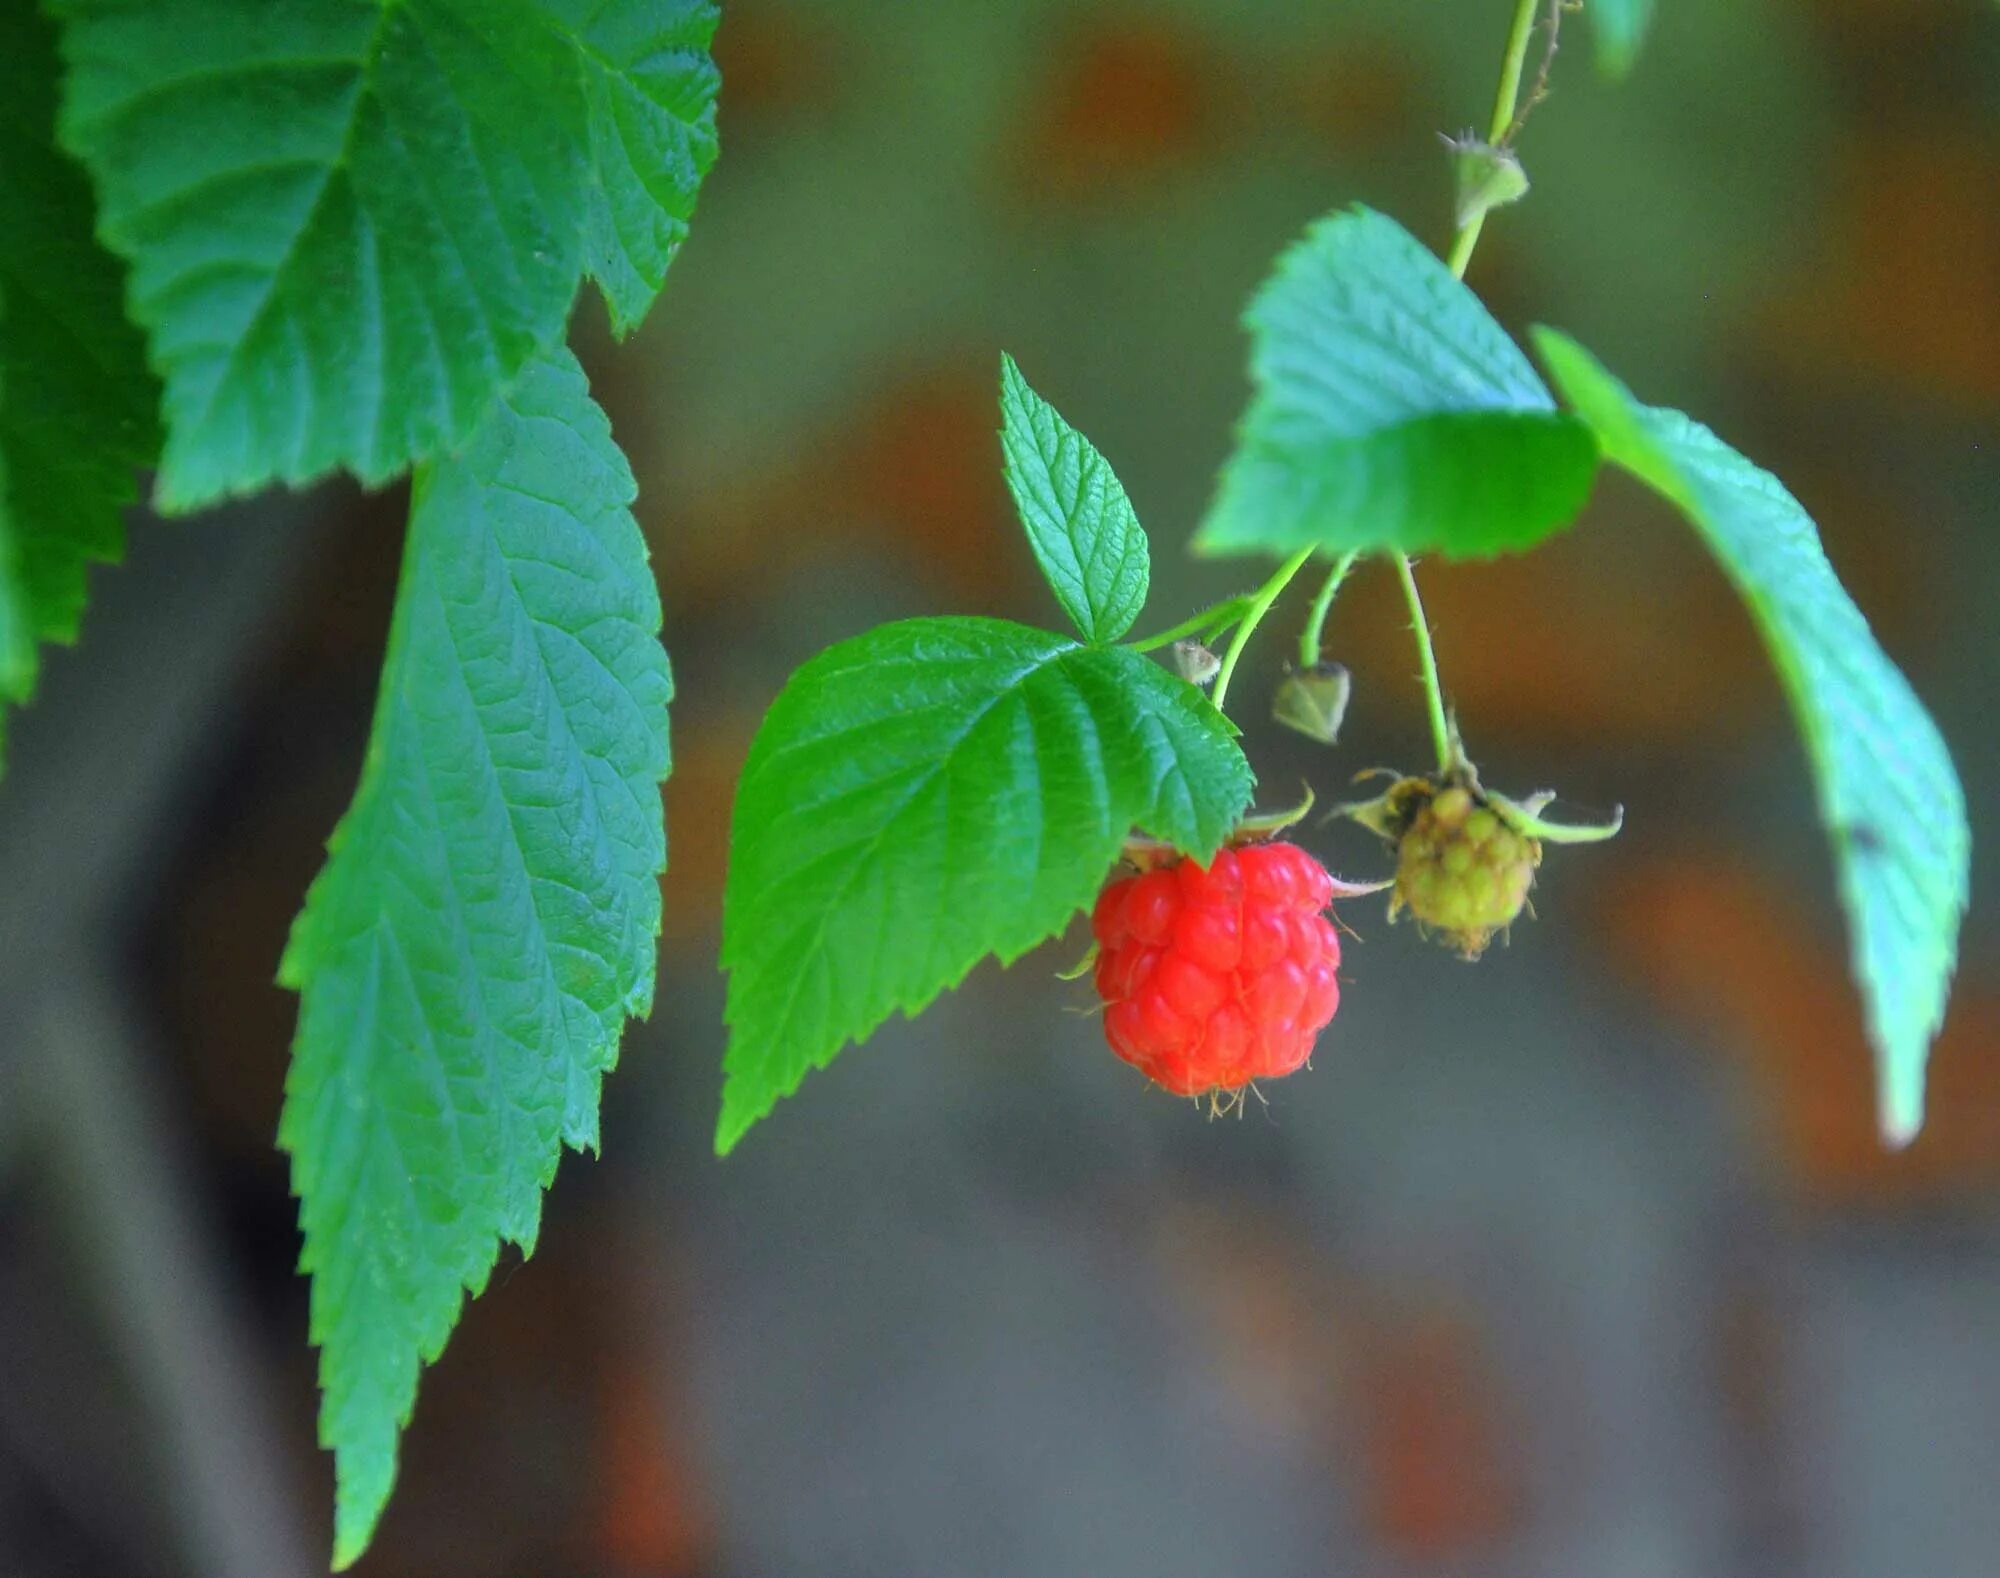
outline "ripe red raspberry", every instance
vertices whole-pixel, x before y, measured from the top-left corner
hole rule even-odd
[[[1288,1075],[1307,1061],[1318,1032],[1332,1019],[1338,1004],[1339,934],[1322,912],[1334,896],[1335,882],[1314,858],[1293,844],[1274,842],[1221,850],[1207,868],[1182,857],[1106,886],[1094,910],[1093,929],[1099,949],[1094,982],[1106,1005],[1105,1032],[1112,1051],[1172,1093],[1189,1096],[1239,1091],[1253,1080]]]

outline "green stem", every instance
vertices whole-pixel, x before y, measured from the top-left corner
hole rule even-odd
[[[1497,144],[1504,138],[1514,120],[1527,53],[1540,0],[1517,0],[1487,141]]]
[[[1485,215],[1482,211],[1456,233],[1448,259],[1448,266],[1454,277],[1463,280],[1483,227]]]
[[[1488,142],[1499,147],[1513,130],[1527,54],[1541,0],[1516,0],[1487,138]],[[1431,637],[1408,556],[1398,553],[1395,558],[1405,595],[1413,616],[1429,706],[1430,720],[1441,772],[1449,772],[1454,756]],[[1481,211],[1456,232],[1447,261],[1453,276],[1463,281],[1482,231],[1485,215]]]
[[[1235,667],[1254,630],[1285,587],[1309,559],[1315,549],[1309,546],[1296,551],[1251,597],[1250,604],[1237,628],[1215,679],[1211,700],[1219,711],[1223,708]]]
[[[1300,669],[1312,669],[1322,660],[1323,632],[1330,606],[1338,590],[1358,558],[1358,550],[1350,550],[1337,559],[1312,604],[1306,625],[1300,637]]]
[[[1498,145],[1513,125],[1527,53],[1540,0],[1516,0],[1516,8],[1509,35],[1487,141]],[[1456,233],[1447,264],[1456,278],[1463,279],[1483,227],[1484,217],[1482,212]]]
[[[1427,698],[1429,717],[1440,773],[1448,773],[1453,765],[1454,755],[1431,634],[1408,556],[1397,552],[1392,557],[1398,571],[1405,598],[1411,612]]]
[[[1217,633],[1235,623],[1250,603],[1252,594],[1239,594],[1208,607],[1167,630],[1146,638],[1124,643],[1131,650],[1142,653],[1149,652],[1191,635]]]

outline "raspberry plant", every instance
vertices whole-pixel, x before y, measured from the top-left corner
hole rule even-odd
[[[1684,515],[1743,596],[1799,720],[1839,875],[1857,980],[1876,1053],[1882,1132],[1898,1144],[1920,1127],[1927,1048],[1941,1021],[1968,887],[1969,839],[1962,791],[1937,729],[1834,575],[1808,514],[1777,480],[1682,413],[1643,404],[1580,344],[1550,328],[1531,335],[1548,381],[1463,282],[1488,214],[1529,190],[1515,140],[1547,84],[1567,0],[1516,0],[1488,131],[1451,140],[1459,225],[1443,260],[1389,217],[1357,206],[1322,219],[1283,255],[1246,312],[1253,394],[1192,547],[1201,554],[1279,557],[1268,580],[1152,637],[1122,642],[1144,602],[1149,548],[1133,507],[1106,461],[1003,361],[1000,401],[1006,476],[1035,556],[1078,638],[973,617],[893,623],[835,646],[795,674],[756,736],[735,807],[724,927],[730,1037],[717,1149],[726,1152],[804,1078],[898,1011],[914,1014],[989,954],[1006,963],[1065,928],[1139,832],[1205,869],[1264,819],[1246,816],[1254,777],[1225,707],[1244,648],[1291,582],[1317,559],[1328,563],[1275,711],[1280,721],[1330,742],[1346,700],[1346,674],[1324,662],[1323,632],[1336,591],[1362,560],[1391,566],[1409,599],[1437,767],[1345,812],[1399,845],[1393,904],[1473,957],[1522,910],[1546,844],[1597,841],[1618,830],[1548,821],[1548,790],[1514,800],[1483,787],[1447,708],[1411,558],[1475,559],[1528,550],[1574,521],[1606,466],[1630,473]],[[1131,1062],[1173,1062],[1169,1088],[1211,1089],[1214,1060],[1178,1021],[1135,1040],[1115,967],[1109,1040]],[[1614,74],[1628,68],[1651,12],[1647,0],[1593,0],[1601,63]],[[1139,659],[1172,644],[1185,678]],[[1544,43],[1539,69],[1523,93],[1538,20]]]
[[[88,562],[118,555],[121,511],[146,467],[164,513],[344,470],[369,485],[410,476],[411,514],[376,713],[358,787],[284,952],[280,978],[302,998],[279,1141],[291,1154],[323,1393],[319,1438],[336,1458],[335,1566],[361,1555],[387,1499],[418,1379],[509,1240],[530,1251],[561,1148],[596,1145],[599,1088],[626,1018],[650,1007],[660,915],[669,674],[631,474],[563,339],[582,279],[595,280],[620,334],[636,325],[661,287],[715,152],[714,8],[703,0],[147,0],[15,0],[0,14],[0,580],[0,701],[29,699],[41,641],[75,638]]]
[[[563,337],[586,277],[623,335],[658,294],[715,153],[714,7],[699,0],[50,0],[0,6],[0,706],[31,699],[42,643],[76,639],[90,563],[114,560],[141,473],[166,514],[342,471],[369,485],[410,477],[411,514],[375,718],[356,793],[282,956],[301,1011],[279,1140],[291,1155],[336,1491],[335,1566],[364,1552],[388,1497],[418,1381],[508,1240],[530,1252],[562,1147],[595,1147],[600,1086],[624,1025],[652,1000],[671,683],[630,473]],[[1274,836],[1292,815],[1249,812],[1255,778],[1227,706],[1244,650],[1297,575],[1325,563],[1276,716],[1332,744],[1348,688],[1322,641],[1335,593],[1358,564],[1386,564],[1410,599],[1437,765],[1344,812],[1399,844],[1394,902],[1471,954],[1519,912],[1545,844],[1608,836],[1546,821],[1547,792],[1514,800],[1483,787],[1447,710],[1410,559],[1525,551],[1574,520],[1606,465],[1634,475],[1683,514],[1744,596],[1798,717],[1837,864],[1890,1140],[1914,1135],[1967,895],[1964,799],[1937,731],[1832,574],[1810,518],[1778,481],[1680,413],[1644,405],[1574,340],[1536,329],[1538,371],[1462,282],[1488,213],[1529,189],[1515,141],[1546,82],[1567,0],[1516,0],[1489,130],[1452,142],[1459,225],[1445,262],[1385,215],[1350,208],[1308,229],[1249,307],[1252,397],[1195,549],[1279,560],[1264,583],[1139,640],[1152,549],[1109,463],[1002,359],[1004,469],[1031,546],[1074,636],[976,616],[905,620],[847,639],[799,669],[765,717],[737,792],[724,920],[729,1036],[718,1150],[894,1012],[916,1013],[988,954],[1011,962],[1093,907],[1112,1048],[1176,1091],[1226,1093],[1299,1066],[1338,1002],[1338,938],[1324,905],[1362,894]],[[1631,66],[1651,0],[1590,0],[1602,65]],[[1538,17],[1546,52],[1522,93]]]

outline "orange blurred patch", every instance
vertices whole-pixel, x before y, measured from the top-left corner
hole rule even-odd
[[[662,947],[680,950],[707,946],[719,923],[727,865],[728,836],[735,788],[759,719],[749,716],[703,719],[698,727],[677,731],[675,767],[666,789],[670,865],[664,879]]]
[[[798,570],[871,555],[937,586],[956,609],[1004,610],[1021,599],[1026,554],[1015,550],[1009,502],[1001,476],[995,384],[997,358],[983,351],[933,362],[885,379],[789,463],[767,472],[747,474],[687,505],[705,516],[677,541],[669,592],[684,605],[700,605],[723,596],[739,603]]]
[[[1830,930],[1748,866],[1690,857],[1626,865],[1599,887],[1601,914],[1594,930],[1615,967],[1653,996],[1662,1011],[1716,1030],[1751,1073],[1777,1158],[1793,1188],[1813,1203],[1832,1207],[1944,1199],[1989,1190],[2000,1180],[2000,997],[1989,982],[1962,976],[1950,1015],[1932,1054],[1928,1122],[1920,1138],[1904,1152],[1887,1151],[1877,1137],[1871,1052],[1841,946],[1823,940]]]
[[[1230,1397],[1263,1434],[1308,1440],[1326,1431],[1332,1412],[1341,1308],[1322,1264],[1299,1235],[1282,1233],[1267,1213],[1248,1203],[1237,1209],[1206,1201],[1177,1203],[1160,1219],[1158,1249],[1171,1286],[1206,1338],[1208,1358],[1227,1383]]]
[[[1503,734],[1553,746],[1639,745],[1652,748],[1698,741],[1710,749],[1782,706],[1739,600],[1693,551],[1671,558],[1663,574],[1655,561],[1633,561],[1627,530],[1653,530],[1653,523],[1612,519],[1608,508],[1597,519],[1531,553],[1478,563],[1424,562],[1417,571],[1448,697],[1461,715],[1471,747]],[[1343,591],[1329,627],[1329,649],[1356,672],[1361,705],[1413,711],[1418,705],[1416,660],[1407,614],[1392,576],[1377,568]],[[1629,510],[1631,495],[1621,495],[1617,509]]]
[[[659,1400],[653,1372],[645,1366],[633,1371],[612,1364],[601,1375],[598,1438],[603,1460],[597,1547],[611,1571],[655,1578],[688,1578],[714,1570],[714,1527],[686,1448]]]
[[[1772,354],[1803,378],[1882,379],[1985,416],[2000,399],[2000,210],[1991,199],[2000,189],[2000,149],[1970,128],[1937,124],[1876,132],[1845,150],[1824,228],[1830,239],[1824,261],[1804,278],[1804,287],[1772,304],[1763,328]]]
[[[1348,37],[1330,45],[1312,47],[1299,56],[1285,81],[1281,108],[1315,139],[1337,152],[1349,154],[1393,147],[1400,153],[1415,145],[1424,130],[1422,105],[1437,102],[1406,45],[1389,38]]]
[[[793,9],[767,5],[725,5],[712,51],[726,89],[719,109],[731,138],[804,115],[820,114],[838,104],[844,81],[854,80],[844,64],[841,37],[820,20]]]
[[[1483,562],[1423,561],[1418,574],[1449,698],[1459,710],[1472,745],[1504,733],[1552,746],[1722,749],[1750,729],[1775,725],[1786,703],[1743,603],[1677,518],[1627,482],[1610,484],[1581,524],[1532,552]],[[1884,532],[1881,523],[1907,514],[1907,507],[1883,495],[1864,467],[1832,457],[1791,468],[1800,493],[1820,513],[1829,556],[1884,643],[1906,654],[1933,637],[1931,567],[1943,558],[1918,552],[1923,530]],[[1329,628],[1331,650],[1357,672],[1363,707],[1414,705],[1415,658],[1406,613],[1392,576],[1377,570],[1343,591]]]
[[[1408,1560],[1430,1561],[1477,1555],[1507,1537],[1520,1523],[1524,1499],[1501,1410],[1502,1388],[1475,1325],[1461,1312],[1435,1307],[1385,1309],[1364,1328],[1357,1349],[1352,1390],[1362,1428],[1364,1513],[1377,1541]]]
[[[1078,21],[1067,39],[1046,53],[1054,71],[1037,96],[1009,161],[1019,187],[1038,200],[1065,201],[1093,198],[1185,168],[1215,154],[1217,130],[1223,124],[1214,48],[1161,14],[1148,12],[1115,18],[1095,17]]]
[[[1502,1445],[1512,1438],[1501,1419],[1502,1389],[1473,1322],[1457,1308],[1420,1302],[1340,1280],[1304,1236],[1249,1200],[1237,1206],[1206,1199],[1172,1206],[1161,1218],[1158,1243],[1169,1286],[1194,1318],[1210,1363],[1247,1421],[1269,1437],[1288,1439],[1347,1474],[1358,1435],[1364,1512],[1378,1542],[1406,1556],[1432,1559],[1481,1551],[1517,1526],[1523,1496]]]
[[[1828,558],[1880,641],[1898,656],[1935,641],[1939,630],[1934,611],[1949,604],[1954,591],[1948,581],[1956,531],[1930,516],[1908,498],[1891,493],[1867,459],[1826,453],[1786,462],[1786,484],[1816,518]]]
[[[1795,8],[1810,22],[1817,25],[1827,42],[1860,65],[1879,64],[1881,50],[1899,45],[1908,46],[1954,22],[1953,8],[1938,6],[1931,0],[1795,0]]]
[[[808,484],[818,496],[839,498],[843,509],[892,550],[906,554],[941,577],[954,591],[970,596],[996,592],[996,569],[1011,561],[998,552],[1010,510],[1000,473],[994,358],[989,354],[919,369],[885,389],[813,469]]]

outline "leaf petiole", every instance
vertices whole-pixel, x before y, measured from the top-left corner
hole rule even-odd
[[[1236,623],[1250,606],[1254,594],[1239,594],[1207,607],[1165,631],[1149,637],[1123,643],[1128,649],[1141,653],[1152,651],[1189,636],[1212,638]]]
[[[1298,550],[1250,597],[1249,604],[1238,625],[1215,681],[1210,698],[1218,711],[1222,710],[1234,669],[1250,637],[1279,595],[1312,555],[1314,547],[1309,545]]]

